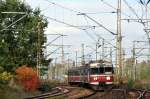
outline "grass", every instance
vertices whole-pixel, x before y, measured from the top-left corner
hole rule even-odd
[[[14,87],[16,88],[10,87],[9,86],[5,84],[1,84],[0,82],[0,99],[23,99],[25,97],[38,94],[40,92],[34,91],[36,92],[28,92],[23,90],[22,87],[18,86]]]
[[[11,86],[11,87],[6,84],[4,84],[0,83],[0,99],[24,99],[22,98],[26,97],[39,94],[39,91],[31,92],[24,91],[22,87],[17,84],[16,83],[15,81]],[[54,81],[56,80],[51,81],[50,79],[50,81],[44,80],[46,81],[42,81],[41,84],[47,85],[51,88],[58,86],[60,83],[59,81]],[[66,99],[66,97],[64,96],[59,96],[50,98],[51,99]]]
[[[51,88],[53,88],[60,85],[61,84],[60,81],[56,80],[43,80],[39,83],[46,85],[47,85]]]
[[[0,98],[3,99],[14,99],[12,98],[17,99],[22,99],[16,94],[19,94],[19,91],[15,89],[9,87],[9,86],[2,84],[0,84]]]

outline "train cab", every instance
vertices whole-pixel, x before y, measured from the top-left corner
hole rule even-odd
[[[89,74],[90,78],[90,84],[94,86],[98,86],[111,85],[113,84],[113,66],[110,64],[106,64],[102,63],[104,64],[97,63],[93,63],[95,64],[90,64],[90,76]]]

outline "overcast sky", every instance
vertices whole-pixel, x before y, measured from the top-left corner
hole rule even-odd
[[[93,22],[89,19],[88,18],[81,15],[77,15],[79,11],[80,12],[83,13],[87,13],[88,15],[102,24],[112,31],[116,33],[116,13],[110,13],[112,12],[116,12],[117,4],[117,0],[25,0],[25,2],[29,4],[33,9],[37,8],[37,7],[41,9],[43,15],[47,17],[55,18],[56,19],[72,25],[79,26],[83,26],[87,25],[94,26],[99,26]],[[97,27],[93,28],[93,27],[87,29],[88,33],[88,34],[82,30],[76,29],[78,28],[71,27],[67,25],[56,22],[50,19],[48,19],[49,23],[47,30],[46,28],[45,34],[51,34],[62,33],[66,35],[63,40],[65,45],[73,45],[69,48],[65,46],[65,52],[69,52],[71,54],[65,58],[69,57],[74,59],[75,55],[75,50],[78,50],[78,56],[82,55],[81,54],[81,44],[84,43],[85,45],[89,45],[95,48],[95,40],[98,40],[98,36],[94,36],[97,34],[105,38],[105,39],[115,45],[115,41],[111,39],[115,39],[115,36],[111,34],[102,28],[101,27]],[[141,23],[133,22],[122,21],[122,26],[123,44],[123,48],[125,48],[125,50],[126,54],[130,54],[132,46],[132,41],[137,40],[146,40],[145,32],[143,31],[143,27]],[[134,10],[140,18],[144,17],[144,12],[144,7],[137,2],[141,0],[123,0],[128,2],[122,2],[122,19],[127,18],[137,18],[135,14],[131,11],[127,5],[128,4],[134,8]],[[47,46],[47,53],[49,53],[54,50],[58,48],[56,47],[49,46],[48,48]],[[57,37],[57,36],[48,35],[47,37],[49,42]],[[87,47],[85,47],[85,54],[86,54],[92,51],[92,49]],[[59,39],[52,43],[55,44],[61,44],[62,39]],[[58,50],[58,55],[54,54],[50,57],[59,57],[60,55],[61,50]],[[110,7],[110,5],[112,6],[114,7]],[[129,57],[128,55],[125,57]],[[70,9],[65,9],[68,8]],[[94,54],[93,57],[94,59]]]

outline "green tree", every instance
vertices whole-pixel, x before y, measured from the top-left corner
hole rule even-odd
[[[44,65],[48,65],[51,60],[52,59],[47,60],[44,58],[43,51],[43,46],[46,41],[46,37],[44,35],[44,30],[47,26],[48,23],[45,17],[40,14],[40,9],[37,9],[33,10],[30,6],[25,3],[18,0],[0,0],[0,43],[0,66],[1,66],[5,69],[3,70],[11,71],[18,66],[24,65],[25,64],[31,66],[36,66],[37,55],[37,51],[40,51],[41,53],[41,60]],[[12,25],[8,28],[6,27],[8,26],[23,16],[25,15],[23,14],[19,14],[1,13],[2,12],[25,12],[27,15],[25,17],[14,24]],[[38,37],[39,37],[40,41],[40,43],[38,46]],[[39,23],[41,24],[39,25],[41,26],[37,27]],[[39,36],[38,35],[38,32],[40,33]],[[40,27],[40,31],[37,30],[39,30]]]

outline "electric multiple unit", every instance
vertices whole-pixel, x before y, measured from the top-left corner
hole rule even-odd
[[[92,62],[88,64],[87,64],[84,66],[76,67],[69,69],[68,74],[68,83],[71,85],[75,84],[78,85],[87,85],[91,87],[96,90],[100,90],[106,87],[111,87],[109,86],[113,85],[113,65],[107,62]]]

